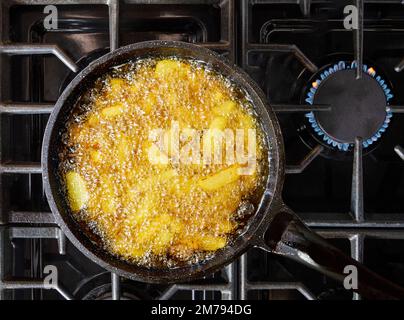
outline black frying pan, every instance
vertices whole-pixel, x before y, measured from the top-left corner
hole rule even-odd
[[[66,88],[58,100],[46,127],[42,150],[43,183],[50,206],[57,222],[70,240],[77,247],[89,258],[103,267],[121,276],[141,281],[164,283],[189,281],[206,275],[219,269],[235,259],[251,247],[258,247],[270,252],[292,258],[339,280],[343,280],[345,276],[343,272],[346,265],[355,265],[358,270],[359,286],[357,291],[367,298],[404,298],[403,289],[373,273],[329,244],[322,238],[310,230],[284,205],[281,197],[284,175],[284,155],[283,142],[277,119],[261,90],[244,71],[235,66],[231,66],[219,55],[202,47],[182,42],[160,41],[152,41],[138,43],[123,47],[96,60],[78,74]],[[115,257],[103,250],[99,243],[74,220],[71,214],[58,177],[58,152],[64,127],[79,97],[92,85],[96,79],[109,71],[111,67],[121,64],[132,59],[152,56],[173,56],[201,60],[245,90],[251,98],[256,113],[263,128],[269,149],[268,154],[269,172],[265,190],[255,214],[249,221],[247,228],[232,244],[218,251],[212,259],[195,265],[170,269],[151,269],[128,263]]]

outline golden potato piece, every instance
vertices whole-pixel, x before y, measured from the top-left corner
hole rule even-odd
[[[136,224],[140,224],[150,215],[156,210],[156,206],[157,202],[156,196],[151,193],[147,193],[141,201],[138,207],[135,211],[131,213],[128,219],[131,224],[132,225]]]
[[[205,235],[198,238],[199,246],[201,250],[210,251],[215,251],[219,249],[224,247],[226,244],[226,238],[224,237]]]
[[[158,254],[162,254],[166,252],[168,250],[171,243],[174,237],[174,233],[173,232],[164,230],[159,232],[157,237],[155,239],[153,249],[153,253]]]
[[[146,248],[140,246],[136,243],[134,244],[127,241],[129,240],[123,237],[121,237],[116,239],[113,243],[111,243],[113,250],[118,253],[132,258],[140,258],[144,256]]]
[[[123,137],[118,141],[117,149],[117,153],[118,159],[121,164],[128,160],[130,157],[131,152],[130,145],[128,139],[129,138]]]
[[[165,182],[177,175],[177,171],[174,169],[170,169],[165,171],[160,174],[160,180],[161,182]]]
[[[113,182],[108,175],[104,175],[100,177],[100,182],[102,190],[100,201],[101,207],[103,212],[107,214],[112,214],[116,212],[117,206],[117,201],[115,195],[115,186],[114,186]]]
[[[115,197],[108,196],[104,196],[106,197],[102,199],[101,204],[102,209],[104,213],[112,214],[113,213],[116,211],[116,202],[114,198]]]
[[[100,163],[102,160],[102,153],[98,150],[92,150],[90,153],[91,160],[95,163]]]
[[[182,230],[182,227],[178,221],[167,214],[163,214],[156,218],[156,228],[154,236],[154,245],[153,252],[156,254],[160,254],[164,253],[170,249],[170,246],[174,239],[176,234]],[[153,238],[153,236],[150,237]]]
[[[161,78],[173,76],[186,76],[189,70],[189,66],[179,61],[166,59],[158,62],[157,62],[155,70],[156,75]]]
[[[209,129],[217,129],[221,130],[225,129],[227,121],[226,118],[222,117],[219,116],[219,117],[214,118],[211,123]]]
[[[218,116],[213,119],[210,124],[209,128],[210,129],[205,131],[203,139],[204,143],[209,143],[210,140],[211,145],[216,143],[220,143],[222,135],[222,130],[224,130],[226,126],[227,122],[226,118],[222,117],[223,116]]]
[[[121,94],[123,89],[126,84],[126,82],[124,79],[118,78],[113,78],[109,80],[110,88],[110,93],[114,95],[119,95]]]
[[[139,248],[138,246],[134,246],[136,247],[131,248],[130,253],[130,257],[135,258],[142,258],[144,256],[145,252],[145,248]]]
[[[247,114],[241,114],[239,118],[240,120],[241,125],[243,129],[252,129],[256,126],[254,126],[254,121],[251,115]]]
[[[115,104],[115,105],[102,109],[101,113],[103,117],[108,118],[112,118],[120,114],[124,111],[124,107],[123,104],[119,103]]]
[[[220,233],[226,234],[224,233],[229,233],[233,230],[234,226],[233,225],[229,219],[221,219],[221,220],[217,222],[216,226],[216,230]]]
[[[167,214],[162,214],[157,216],[151,220],[149,224],[142,228],[140,232],[136,235],[136,239],[142,248],[145,246],[150,248],[154,254],[162,254],[168,250],[170,246],[179,227],[176,223],[174,218]]]
[[[236,103],[230,100],[229,100],[214,108],[213,111],[215,114],[223,116],[229,116],[235,109],[236,111]]]
[[[220,88],[215,88],[212,93],[212,98],[215,103],[221,103],[225,98],[225,96]]]
[[[169,163],[169,159],[167,155],[163,152],[154,144],[153,143],[150,147],[149,145],[147,152],[149,161],[153,164],[158,165],[166,165]]]
[[[148,114],[155,108],[157,103],[157,99],[155,95],[148,94],[145,98],[144,98],[142,106],[141,106],[143,111],[147,114]]]
[[[218,173],[215,174],[198,181],[198,185],[203,189],[206,191],[214,191],[226,185],[236,181],[239,179],[239,167],[237,166],[233,166],[218,172]]]
[[[89,193],[87,189],[85,181],[78,172],[70,171],[66,175],[66,180],[68,197],[70,205],[72,211],[76,212],[84,208],[89,200]]]
[[[96,114],[92,114],[88,117],[88,121],[87,119],[89,125],[93,127],[97,126],[99,123],[99,119],[98,114],[94,113]]]

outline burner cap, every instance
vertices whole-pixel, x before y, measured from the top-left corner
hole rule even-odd
[[[368,68],[365,64],[362,79],[356,79],[355,64],[354,62],[347,69],[344,62],[340,62],[322,73],[319,80],[316,80],[312,85],[306,101],[312,104],[326,104],[331,106],[331,111],[319,112],[311,112],[306,115],[312,127],[317,134],[322,137],[324,142],[343,151],[349,150],[353,145],[356,137],[362,137],[365,148],[379,139],[387,127],[392,114],[387,102],[393,97],[385,83],[376,73],[373,68]]]

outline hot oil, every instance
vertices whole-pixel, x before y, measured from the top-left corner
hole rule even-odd
[[[199,61],[181,60],[174,58],[151,58],[131,62],[115,67],[82,96],[74,109],[62,137],[63,147],[60,153],[60,174],[64,183],[63,187],[70,204],[75,219],[97,235],[105,249],[114,255],[129,262],[149,267],[174,267],[197,263],[210,258],[219,250],[230,244],[240,234],[256,208],[261,197],[266,177],[267,163],[265,158],[267,154],[262,131],[256,120],[248,96],[240,89]],[[235,175],[235,169],[244,166],[239,164],[230,164],[225,161],[215,164],[181,163],[170,158],[170,149],[156,152],[158,158],[168,158],[167,163],[150,163],[149,153],[153,145],[149,138],[150,131],[161,128],[169,141],[173,122],[177,123],[180,131],[185,128],[201,131],[217,126],[221,129],[253,129],[256,133],[256,148],[257,158],[252,175]],[[185,138],[179,145],[181,149],[188,142]],[[69,172],[74,172],[73,178],[68,178]],[[199,142],[203,145],[202,135]]]

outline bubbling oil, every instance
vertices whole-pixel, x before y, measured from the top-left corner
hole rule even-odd
[[[215,253],[230,244],[242,231],[260,199],[265,181],[266,151],[262,130],[257,121],[250,100],[245,92],[200,61],[165,57],[161,58],[147,58],[129,62],[113,68],[96,82],[78,101],[62,135],[62,147],[60,151],[60,174],[68,203],[75,219],[98,237],[104,249],[113,255],[134,264],[156,268],[168,268],[197,263],[213,257]],[[150,162],[150,150],[155,147],[150,140],[150,132],[158,128],[170,131],[173,122],[177,123],[180,129],[193,129],[207,134],[212,127],[226,128],[234,131],[253,129],[256,140],[255,151],[256,161],[250,174],[240,175],[238,169],[246,165],[237,163],[182,163],[169,158],[170,148],[166,153],[156,149],[157,157],[163,157],[167,161],[155,164]],[[185,138],[179,142],[180,149],[188,142]],[[237,151],[223,148],[223,160],[226,152]],[[198,139],[203,143],[203,134]],[[243,142],[247,144],[247,133]]]

